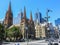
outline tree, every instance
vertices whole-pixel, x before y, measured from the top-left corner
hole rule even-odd
[[[16,41],[18,38],[21,39],[22,35],[20,30],[19,27],[12,26],[14,27],[11,28],[6,30],[6,38],[7,36],[10,40],[11,41]],[[11,39],[14,38],[14,40]]]
[[[0,23],[0,40],[3,40],[4,38],[4,31],[5,33],[4,28],[3,24]]]

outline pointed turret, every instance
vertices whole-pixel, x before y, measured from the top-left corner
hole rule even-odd
[[[32,12],[30,12],[30,21],[34,20],[32,18]]]
[[[4,23],[6,26],[6,28],[9,28],[13,23],[13,15],[11,9],[11,2],[9,2],[9,6],[7,11],[6,14],[5,18]]]
[[[9,11],[11,11],[11,2],[9,2],[8,12]]]
[[[26,8],[24,6],[24,19],[26,19]]]

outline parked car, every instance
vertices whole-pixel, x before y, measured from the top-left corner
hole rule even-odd
[[[54,45],[58,45],[58,43],[54,43]]]

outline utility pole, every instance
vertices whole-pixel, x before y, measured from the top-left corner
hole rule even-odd
[[[50,17],[49,15],[48,17],[48,13],[53,11],[48,9],[47,9],[46,13],[46,17],[45,17],[47,24],[47,28],[46,26],[47,31],[47,35],[48,35],[47,38],[49,38],[49,37],[50,32],[48,31],[50,31],[48,22]],[[48,33],[48,32],[49,32],[49,33]]]
[[[49,14],[48,13],[53,11],[48,9],[47,9],[46,16],[47,17],[45,17],[47,22],[50,20],[47,20],[51,17],[47,15]]]

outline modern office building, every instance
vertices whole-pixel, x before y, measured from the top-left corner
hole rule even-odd
[[[60,25],[60,19],[59,17],[56,21],[55,19],[55,24],[56,26]]]

